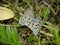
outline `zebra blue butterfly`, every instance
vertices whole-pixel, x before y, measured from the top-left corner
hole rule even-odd
[[[24,25],[31,29],[32,30],[34,35],[37,35],[42,26],[42,24],[41,26],[42,22],[41,17],[36,17],[34,14],[33,8],[28,9],[30,8],[28,8],[25,12],[23,16],[21,16],[19,20],[19,24],[21,24],[21,26],[25,26]]]

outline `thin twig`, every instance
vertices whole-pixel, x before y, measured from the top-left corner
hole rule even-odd
[[[2,26],[8,26],[17,27],[21,25],[17,24],[19,25],[12,25],[0,24]]]
[[[53,37],[53,35],[49,33],[43,32],[45,31],[41,31],[39,32],[49,37]]]

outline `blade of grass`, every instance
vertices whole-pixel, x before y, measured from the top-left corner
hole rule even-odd
[[[54,36],[53,42],[58,45],[60,45],[60,39],[59,32],[59,28],[56,26],[51,25],[53,24],[49,25],[51,24],[47,22],[46,24],[48,25],[42,25],[45,27],[51,31],[51,32]]]
[[[42,10],[41,15],[44,19],[45,22],[48,18],[50,13],[50,9],[47,7],[42,7]]]
[[[12,29],[11,36],[12,34],[12,38],[14,45],[21,45],[21,44],[18,39],[19,39],[18,36],[18,32],[16,28],[10,28]]]
[[[11,31],[10,26],[7,26],[6,29],[6,31],[8,39],[7,43],[12,44],[11,33]]]
[[[0,25],[0,41],[4,43],[6,43],[7,39],[7,35],[5,29],[6,28],[2,25]]]

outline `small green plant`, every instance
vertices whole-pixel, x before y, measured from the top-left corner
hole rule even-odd
[[[44,22],[48,25],[42,25],[45,27],[50,30],[51,34],[52,33],[54,37],[52,40],[53,43],[57,45],[60,45],[60,38],[59,31],[59,27],[57,26],[55,26],[48,22]]]
[[[8,44],[15,45],[21,45],[21,44],[18,37],[19,37],[18,34],[18,33],[17,29],[10,26],[8,26],[0,25],[0,42],[3,43],[7,44],[10,45]]]

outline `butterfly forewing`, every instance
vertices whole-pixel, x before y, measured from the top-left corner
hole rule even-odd
[[[33,9],[27,9],[24,14],[24,15],[20,17],[19,24],[23,25],[24,26],[25,25],[31,29],[36,36],[37,34],[41,28],[41,24],[42,20],[41,22],[41,17],[38,18],[38,17],[35,18]]]

